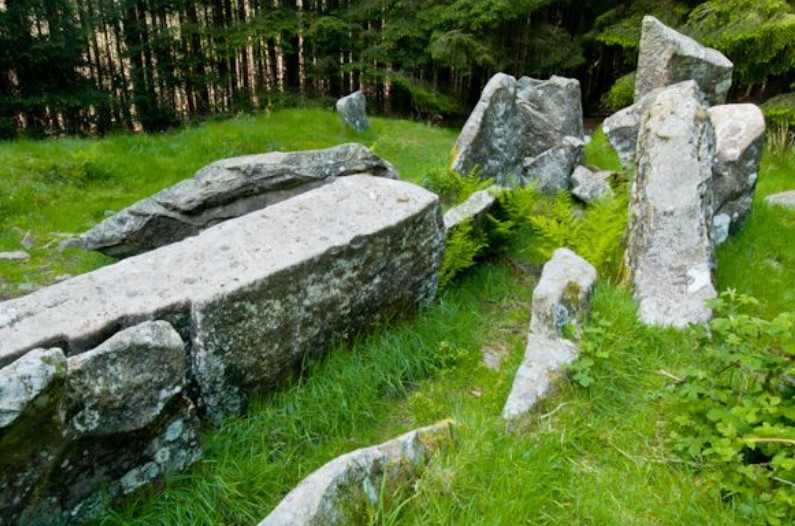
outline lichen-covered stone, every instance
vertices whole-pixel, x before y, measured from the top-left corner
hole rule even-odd
[[[378,501],[382,478],[386,477],[387,486],[391,488],[411,480],[419,469],[439,450],[452,442],[452,421],[445,421],[438,424],[412,431],[381,445],[360,449],[336,458],[312,473],[287,495],[258,526],[323,526],[358,524],[366,521],[367,513]]]
[[[477,104],[463,128],[455,145],[452,168],[459,173],[467,174],[477,170],[482,177],[494,177],[499,184],[509,186],[525,182],[524,160],[528,158],[537,158],[549,150],[562,146],[565,137],[573,137],[581,142],[583,137],[582,108],[579,81],[555,76],[545,81],[523,77],[518,80],[506,74],[498,73],[492,77],[485,87]]]
[[[541,399],[546,396],[556,378],[565,366],[578,358],[577,345],[569,338],[576,337],[579,328],[590,310],[590,300],[597,278],[597,271],[592,265],[570,250],[562,248],[555,251],[552,258],[544,266],[541,277],[533,293],[532,316],[525,355],[515,376],[511,391],[502,412],[503,418],[510,421],[525,415]]]
[[[713,105],[725,103],[732,79],[733,64],[721,52],[703,46],[691,38],[681,34],[663,24],[653,16],[645,16],[643,20],[635,88],[635,101],[656,89],[689,80],[694,80],[705,95],[708,104]]]
[[[444,246],[444,231],[437,196],[412,184],[353,175],[271,208],[273,224],[279,224],[258,255],[258,263],[246,262],[248,269],[234,285],[209,291],[191,305],[193,371],[202,389],[202,404],[212,419],[243,411],[247,391],[269,386],[307,354],[319,353],[335,338],[355,333],[360,327],[386,313],[411,308],[434,297]],[[216,227],[230,234],[256,236],[259,231],[235,224]]]
[[[194,237],[117,263],[0,304],[0,367],[11,362],[33,348],[57,345],[72,355],[94,348],[121,329],[149,320],[168,320],[185,340],[199,327],[192,325],[191,313],[195,304],[217,309],[224,295],[231,299],[227,310],[248,309],[246,302],[236,303],[236,294],[244,295],[279,279],[291,283],[282,299],[277,288],[266,289],[275,301],[296,310],[305,299],[311,305],[320,289],[334,292],[327,300],[327,309],[312,326],[312,334],[324,332],[321,324],[333,311],[348,322],[342,330],[354,331],[362,317],[372,320],[382,309],[406,307],[406,298],[433,298],[444,245],[444,232],[437,196],[414,185],[378,177],[353,176],[342,178],[300,196],[209,229]],[[290,350],[290,357],[276,359],[283,364],[298,357],[300,346],[291,344],[293,335],[301,335],[303,326],[284,317],[273,330],[278,337],[274,349]],[[236,315],[229,318],[230,327],[243,318],[263,331],[254,317]],[[306,286],[292,296],[300,271],[306,271]],[[312,321],[312,315],[301,313],[303,321]],[[230,352],[237,352],[233,346],[225,345]],[[337,284],[346,287],[332,291]]]
[[[142,429],[159,417],[168,402],[183,391],[186,385],[187,363],[183,340],[171,325],[162,320],[144,323],[117,333],[98,347],[85,353],[69,358],[68,391],[69,406],[68,416],[71,430],[76,436],[93,435],[109,435]]]
[[[638,141],[637,172],[632,188],[626,262],[639,306],[639,316],[646,324],[682,327],[692,323],[703,323],[709,320],[712,312],[704,305],[704,301],[717,295],[712,282],[713,246],[711,238],[711,194],[712,166],[715,155],[715,136],[703,98],[695,81],[672,86],[659,92],[642,118]]]
[[[567,136],[562,138],[559,144],[548,149],[536,157],[532,158],[526,158],[524,163],[522,181],[523,185],[533,184],[540,193],[553,195],[561,191],[569,190],[571,185],[571,175],[576,166],[584,162],[584,143],[579,139],[571,136]]]
[[[67,366],[66,359],[59,348],[47,349],[35,349],[0,370],[0,524],[17,524],[21,512],[35,494],[40,482],[54,467],[63,444],[62,434],[64,429],[62,406]]]
[[[347,125],[358,132],[363,132],[368,130],[370,126],[366,111],[366,99],[364,95],[361,91],[357,91],[341,98],[336,103],[336,109],[343,124]]]
[[[731,104],[711,107],[708,111],[716,136],[716,156],[713,165],[712,190],[712,203],[715,227],[719,227],[725,220],[721,216],[729,217],[729,232],[736,232],[746,219],[752,204],[760,165],[766,127],[764,117],[760,108],[752,104]]]
[[[195,175],[126,208],[80,236],[82,246],[87,249],[96,250],[115,257],[125,257],[137,254],[184,239],[218,223],[274,204],[317,187],[338,177],[363,173],[396,179],[397,173],[393,166],[360,144],[351,143],[320,150],[289,152],[275,152],[231,158],[214,162],[199,170]]]

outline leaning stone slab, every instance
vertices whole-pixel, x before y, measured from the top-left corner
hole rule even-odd
[[[366,519],[368,510],[377,503],[382,478],[385,477],[389,488],[410,481],[424,464],[443,447],[452,442],[452,421],[445,421],[438,424],[412,431],[395,439],[377,446],[357,450],[334,459],[311,474],[286,496],[258,526],[290,526],[341,525],[357,524]]]
[[[704,305],[704,301],[717,295],[712,282],[713,246],[710,233],[711,213],[709,198],[715,143],[714,131],[701,95],[695,81],[670,87],[658,94],[643,117],[638,142],[638,168],[631,192],[628,246],[625,258],[639,306],[639,317],[645,324],[681,327],[691,324],[704,323],[710,319],[711,311]]]
[[[769,206],[777,206],[791,209],[795,209],[795,190],[788,191],[770,195],[765,198],[765,203]]]
[[[572,195],[587,204],[592,204],[614,195],[611,187],[609,181],[613,174],[612,172],[602,171],[594,171],[584,166],[578,166],[572,174]]]
[[[694,79],[705,94],[709,105],[724,104],[731,86],[733,65],[723,54],[716,50],[703,46],[691,38],[681,34],[663,24],[653,16],[645,16],[643,20],[635,88],[635,100],[638,100],[655,89]]]
[[[443,216],[445,230],[448,231],[460,224],[467,221],[472,220],[476,222],[484,218],[493,208],[497,202],[496,195],[501,189],[497,186],[491,186],[489,188],[475,192],[463,203],[447,211]]]
[[[317,187],[338,177],[364,173],[396,179],[397,173],[393,166],[361,145],[351,143],[320,150],[289,152],[276,152],[238,157],[217,161],[201,169],[192,177],[132,205],[107,219],[79,237],[83,248],[100,251],[113,257],[125,257],[137,254],[184,239],[220,222],[266,207]]]
[[[338,100],[336,104],[336,109],[340,117],[341,122],[359,132],[363,132],[368,130],[370,126],[366,111],[366,99],[364,95],[361,91],[357,91]]]
[[[149,320],[168,320],[189,344],[192,367],[201,392],[201,406],[214,418],[242,412],[249,391],[268,387],[308,353],[318,353],[335,338],[350,334],[382,315],[404,310],[434,297],[444,246],[444,229],[437,196],[415,185],[383,178],[356,175],[341,178],[289,200],[215,226],[198,235],[35,292],[27,296],[0,303],[0,365],[7,364],[35,347],[59,346],[72,355],[89,350],[122,329]]]
[[[511,391],[501,414],[505,420],[514,420],[528,413],[549,391],[552,385],[565,366],[577,358],[578,352],[576,344],[567,338],[577,335],[578,329],[590,310],[590,300],[597,277],[597,272],[593,266],[572,251],[564,248],[557,250],[550,261],[545,264],[538,284],[534,290],[531,323],[525,355],[514,379]]]
[[[745,220],[751,208],[758,176],[766,128],[764,116],[760,108],[752,104],[732,104],[711,107],[708,111],[716,136],[716,157],[713,166],[712,191],[712,204],[714,212],[714,226],[729,223],[729,232],[736,232]],[[721,240],[715,238],[716,244]]]
[[[538,157],[548,150],[561,146],[565,137],[569,136],[581,141],[583,137],[583,123],[580,87],[578,80],[552,76],[550,80],[540,80],[524,77],[517,79],[501,72],[492,77],[485,87],[478,103],[465,124],[454,147],[452,169],[460,173],[467,174],[477,169],[482,177],[494,177],[501,186],[522,183],[525,159]]]

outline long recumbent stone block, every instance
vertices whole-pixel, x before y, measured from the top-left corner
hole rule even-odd
[[[357,175],[343,178],[286,201],[213,227],[194,237],[118,263],[0,305],[0,367],[39,347],[61,347],[69,356],[91,349],[123,328],[149,320],[168,320],[189,344],[190,363],[201,394],[199,404],[214,419],[244,411],[248,393],[271,384],[306,354],[320,352],[333,338],[353,333],[377,316],[413,306],[434,296],[444,247],[444,229],[437,196],[415,185],[381,178]]]

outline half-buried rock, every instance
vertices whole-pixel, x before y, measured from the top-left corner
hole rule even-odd
[[[368,524],[368,513],[378,502],[382,486],[391,491],[411,481],[428,461],[444,446],[451,445],[453,421],[448,421],[412,431],[380,445],[357,450],[334,459],[311,474],[283,499],[258,526],[320,526]]]
[[[114,257],[125,257],[137,254],[184,239],[220,222],[266,207],[317,187],[338,177],[356,174],[366,174],[396,179],[397,173],[393,166],[360,144],[351,143],[320,150],[289,152],[276,152],[238,157],[217,161],[201,169],[192,177],[128,207],[80,236],[82,247],[99,251]]]
[[[168,320],[186,341],[194,375],[200,390],[200,406],[214,419],[243,412],[249,392],[272,386],[286,371],[309,354],[321,353],[334,339],[354,334],[377,318],[408,309],[434,297],[446,237],[437,196],[413,184],[383,178],[355,175],[335,180],[296,197],[221,224],[182,241],[111,265],[19,298],[0,303],[0,367],[37,347],[61,347],[69,356],[92,348],[121,329],[149,320]]]
[[[641,120],[637,154],[637,173],[632,187],[626,261],[639,305],[639,316],[643,322],[652,325],[684,327],[689,324],[705,323],[711,318],[711,312],[704,304],[705,300],[715,297],[716,292],[712,282],[713,248],[711,237],[711,211],[709,200],[715,144],[714,132],[703,97],[694,81],[674,85],[661,91],[649,105]]]

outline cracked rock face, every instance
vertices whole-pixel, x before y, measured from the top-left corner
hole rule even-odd
[[[661,91],[649,105],[641,120],[637,152],[637,173],[632,187],[628,233],[628,246],[625,258],[639,306],[639,316],[643,322],[652,325],[683,327],[689,324],[707,323],[712,313],[703,302],[716,296],[712,275],[714,253],[711,235],[711,195],[712,163],[715,156],[715,134],[704,101],[696,83],[691,81],[673,86]]]
[[[577,155],[577,142],[581,156],[583,135],[583,121],[579,81],[555,76],[545,81],[524,77],[518,79],[500,72],[490,79],[483,91],[480,99],[463,128],[455,146],[452,168],[459,173],[468,174],[475,170],[484,178],[494,177],[500,185],[526,184],[531,181],[542,181],[541,185],[553,192],[568,187],[568,179],[574,167],[570,158]],[[526,163],[537,165],[528,172]]]
[[[217,161],[199,170],[194,176],[134,204],[105,220],[79,237],[83,248],[102,252],[113,257],[127,257],[182,240],[220,222],[261,209],[310,190],[339,177],[363,173],[396,179],[397,173],[393,166],[360,144],[351,143],[320,150],[289,152],[276,152],[238,157]]]
[[[635,89],[635,100],[637,101],[655,89],[694,79],[704,94],[709,105],[724,104],[731,85],[733,65],[720,51],[705,47],[694,40],[666,26],[654,17],[647,16],[643,19]]]

